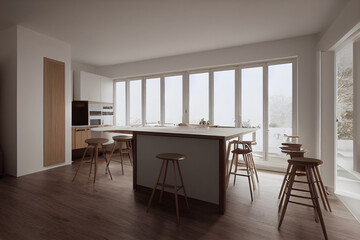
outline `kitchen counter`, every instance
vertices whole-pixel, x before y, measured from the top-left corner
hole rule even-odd
[[[92,128],[92,134],[99,134],[96,136],[111,136],[111,134],[128,133],[133,134],[134,161],[133,170],[133,189],[138,190],[146,188],[152,188],[161,165],[161,161],[154,156],[160,153],[171,152],[185,154],[186,159],[180,162],[180,164],[188,197],[217,205],[220,213],[225,213],[227,180],[229,175],[229,160],[226,160],[226,141],[248,134],[255,134],[258,128],[212,128],[195,126],[185,127],[106,127]],[[173,179],[169,176],[167,184],[172,184]],[[180,196],[183,193],[179,191]]]
[[[196,136],[200,138],[225,138],[226,140],[234,138],[240,136],[238,135],[243,135],[256,132],[257,128],[229,128],[213,127],[191,126],[175,126],[167,127],[169,126],[161,127],[141,127],[119,126],[112,126],[110,127],[106,127],[92,128],[91,130],[94,132],[102,132],[125,133],[130,133],[136,132],[145,134],[147,133],[151,134],[168,135],[179,135]]]

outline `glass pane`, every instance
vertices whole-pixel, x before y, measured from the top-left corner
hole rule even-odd
[[[268,102],[269,110],[268,108],[269,118],[269,159],[273,158],[275,160],[280,155],[287,158],[281,151],[280,147],[282,142],[287,141],[283,134],[292,135],[292,63],[283,64],[273,65],[269,66],[268,72],[269,76],[268,81]]]
[[[353,101],[354,96],[353,89],[353,73],[358,65],[355,66],[353,62],[353,43],[349,43],[336,53],[337,86],[336,90],[337,92],[336,111],[337,133],[337,140],[336,144],[337,148],[336,160],[337,166],[337,176],[336,180],[337,192],[355,196],[360,196],[360,174],[356,170],[354,163],[353,132],[353,112],[354,108]]]
[[[134,80],[129,82],[130,94],[130,125],[141,125],[142,123],[142,95],[141,80]]]
[[[189,77],[189,124],[199,124],[202,118],[206,121],[210,120],[209,119],[209,73],[200,73],[196,74],[190,74]]]
[[[116,98],[115,103],[116,101],[116,125],[121,126],[127,125],[126,124],[126,82],[116,82]]]
[[[172,124],[177,125],[177,124],[182,123],[183,99],[183,86],[182,88],[183,82],[182,75],[178,75],[180,76],[173,76],[165,77],[164,82],[165,80],[165,124],[174,125]]]
[[[263,158],[263,93],[263,67],[255,67],[253,68],[247,68],[241,70],[241,104],[242,102],[241,111],[242,109],[241,115],[242,127],[256,127],[260,129],[256,133],[256,139],[257,144],[253,146],[254,155],[260,158]],[[252,140],[252,134],[248,134],[243,137],[243,140]]]
[[[235,70],[228,70],[226,71],[222,71],[214,72],[214,125],[227,126],[235,126]]]
[[[160,78],[154,78],[150,79],[146,79],[146,124],[153,125],[160,124],[160,107],[161,109],[160,102],[160,95],[161,97],[160,90]]]

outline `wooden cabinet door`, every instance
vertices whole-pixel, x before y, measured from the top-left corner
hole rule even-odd
[[[90,138],[90,133],[91,135],[90,128],[88,127],[79,127],[74,129],[74,137],[73,141],[75,142],[74,146],[75,148],[73,149],[79,149],[84,148],[88,145],[85,142],[86,139]]]
[[[65,161],[65,63],[50,59],[44,57],[44,130],[44,161],[44,166],[49,166],[66,162]]]

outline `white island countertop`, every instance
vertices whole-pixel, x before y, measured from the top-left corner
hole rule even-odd
[[[256,132],[259,128],[233,128],[211,127],[187,126],[174,126],[168,127],[170,126],[158,127],[141,127],[119,126],[112,126],[110,127],[103,127],[93,128],[90,130],[97,132],[97,131],[102,132],[107,132],[130,133],[134,132],[137,133],[151,134],[178,135],[191,135],[200,137],[211,138],[223,138],[228,139],[236,137],[242,135]]]

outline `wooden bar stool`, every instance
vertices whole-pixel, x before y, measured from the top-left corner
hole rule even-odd
[[[320,165],[322,162],[321,160],[310,158],[296,158],[294,159],[289,159],[288,162],[291,166],[291,171],[289,177],[289,181],[288,186],[285,191],[286,196],[283,208],[281,214],[279,222],[278,228],[280,228],[285,215],[288,203],[292,203],[303,206],[314,208],[316,222],[319,218],[325,239],[327,239],[327,234],[320,207],[317,192],[315,187],[316,177],[316,166]],[[298,171],[305,171],[306,181],[295,180]],[[307,183],[309,190],[298,188],[296,188],[292,185],[296,182],[297,183]],[[306,204],[302,202],[298,202],[291,199],[293,198],[310,199],[312,202],[312,204]],[[310,193],[310,197],[305,196],[291,193],[293,192],[291,191],[306,192]],[[281,209],[282,202],[280,202],[279,209]]]
[[[163,200],[162,199],[164,188],[174,188],[174,192],[176,205],[176,211],[178,224],[180,220],[179,216],[178,197],[178,190],[183,189],[185,199],[187,207],[188,208],[190,207],[189,206],[186,192],[180,167],[179,162],[185,159],[185,155],[174,153],[162,153],[155,156],[158,157],[156,158],[162,159],[162,164],[158,175],[151,195],[148,203],[147,212],[149,211],[155,192],[158,186],[161,186],[161,190],[160,197],[159,201]],[[165,183],[166,181],[167,172],[169,160],[170,162],[171,160],[173,168],[174,184],[175,185],[169,185]],[[181,183],[181,186],[177,186],[176,174],[175,161],[176,163]],[[162,184],[159,181],[164,165],[165,161],[166,163],[165,170],[163,180]]]
[[[121,161],[120,161],[122,169],[122,175],[124,175],[123,162],[123,153],[127,153],[129,157],[131,165],[132,167],[133,163],[133,158],[132,145],[132,141],[133,137],[129,135],[119,135],[117,136],[113,136],[112,138],[114,141],[113,147],[109,158],[108,165],[110,164],[114,151],[117,149],[119,150],[120,156]],[[125,149],[124,147],[125,144]],[[107,168],[106,171],[107,173]]]
[[[235,185],[236,180],[236,176],[243,176],[248,178],[249,186],[250,191],[251,201],[253,201],[253,188],[255,191],[256,187],[255,186],[254,173],[251,169],[250,164],[251,166],[251,156],[252,150],[248,147],[244,149],[242,149],[238,148],[232,151],[233,155],[232,161],[231,162],[228,182],[230,179],[230,175],[233,174],[234,176],[234,181],[233,185]],[[242,155],[243,157],[245,167],[239,167],[240,163],[239,165],[238,155]],[[234,163],[235,161],[235,171],[232,171],[232,167]],[[243,171],[246,173],[239,173],[239,171]]]
[[[314,166],[314,170],[313,172],[315,180],[316,185],[323,204],[324,209],[327,211],[332,212],[332,211],[327,195],[329,195],[324,186],[322,180],[318,166],[324,163],[323,162],[323,161],[316,159],[318,163],[318,164]],[[284,178],[279,194],[278,198],[280,199],[281,196],[280,206],[282,204],[285,194],[287,188],[290,180],[290,174],[292,166],[292,164],[288,164],[287,171],[284,177]],[[297,175],[301,176],[306,174],[305,169],[298,169],[297,171]],[[293,156],[293,159],[313,159],[311,158],[300,158],[298,157],[294,158]]]
[[[286,149],[281,151],[284,153],[285,153],[290,156],[291,159],[296,158],[303,158],[305,153],[306,153],[306,150],[288,150],[285,148],[283,149]],[[281,187],[278,197],[279,200],[284,193],[283,189],[284,191],[285,182],[289,181],[288,180],[288,178],[290,171],[290,164],[288,164],[288,165],[285,176],[284,177]]]
[[[234,150],[237,149],[241,144],[243,149],[247,149],[251,150],[251,152],[248,159],[249,163],[250,170],[251,170],[253,174],[255,174],[257,182],[258,184],[259,182],[259,180],[256,166],[254,160],[252,152],[252,145],[256,145],[257,143],[254,141],[246,141],[234,140],[230,142],[229,142],[228,146],[226,159],[229,159],[230,154],[232,145],[234,148]],[[228,170],[230,172],[231,170],[232,169]],[[241,163],[238,164],[241,165]],[[232,166],[231,164],[230,166]]]
[[[102,149],[103,153],[106,163],[106,168],[109,173],[111,179],[112,181],[112,176],[110,170],[108,166],[108,162],[105,149],[103,145],[104,143],[108,142],[108,139],[104,138],[89,138],[91,139],[87,139],[84,141],[88,144],[85,150],[82,158],[78,168],[72,180],[73,181],[74,181],[83,162],[86,155],[88,149],[92,150],[90,160],[91,158],[90,164],[89,179],[92,171],[92,167],[93,163],[95,164],[94,173],[94,178],[93,183],[95,183],[96,179],[98,163],[98,153],[99,149]],[[94,157],[95,157],[95,161],[94,162]]]

